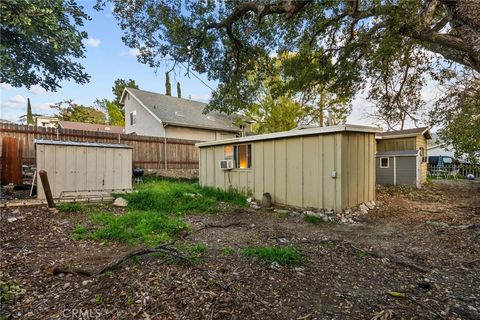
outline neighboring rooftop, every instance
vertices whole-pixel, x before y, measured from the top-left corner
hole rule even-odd
[[[345,124],[344,125],[321,127],[318,127],[306,129],[285,131],[281,132],[257,135],[230,139],[213,141],[209,142],[203,142],[195,144],[198,147],[202,147],[216,145],[243,143],[266,140],[278,139],[290,137],[312,135],[333,133],[345,131],[354,132],[360,132],[377,133],[382,131],[382,129],[377,127],[358,125],[353,125]]]
[[[204,115],[203,112],[207,104],[201,102],[180,98],[174,97],[152,92],[130,88],[126,88],[120,102],[123,102],[126,92],[137,98],[140,102],[166,125],[174,125],[178,126],[200,128],[212,130],[222,130],[232,132],[239,132],[241,129],[233,124],[233,117],[219,112],[210,112]]]
[[[110,125],[96,124],[77,122],[65,121],[61,120],[57,122],[60,128],[67,129],[90,131],[104,132],[120,134],[124,132],[124,128],[119,126]]]
[[[414,137],[420,135],[425,135],[427,139],[431,139],[431,135],[428,127],[419,127],[421,128],[416,128],[400,130],[387,131],[385,132],[377,133],[377,137],[381,139],[399,138],[402,137]]]

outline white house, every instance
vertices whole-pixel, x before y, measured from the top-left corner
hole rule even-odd
[[[241,129],[237,126],[233,124],[233,118],[223,113],[215,112],[203,113],[207,104],[196,101],[169,96],[152,92],[130,88],[125,88],[120,101],[124,105],[125,115],[125,133],[131,134],[202,141],[211,141],[234,138],[240,135]]]

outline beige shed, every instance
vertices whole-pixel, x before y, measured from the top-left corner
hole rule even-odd
[[[45,140],[35,140],[37,171],[46,170],[54,199],[91,197],[108,195],[113,192],[123,192],[132,190],[132,148],[125,144],[114,144]],[[42,183],[37,183],[37,199],[45,199]]]
[[[233,188],[252,195],[257,199],[261,199],[264,193],[270,193],[274,203],[303,207],[321,208],[339,210],[354,206],[360,203],[375,200],[375,133],[383,131],[379,128],[355,125],[341,125],[297,130],[209,142],[197,143],[200,150],[199,178],[201,186],[210,186],[225,189]]]

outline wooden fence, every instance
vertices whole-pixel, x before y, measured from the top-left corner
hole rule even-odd
[[[79,141],[105,143],[122,143],[127,144],[133,147],[133,166],[148,169],[198,169],[198,152],[195,145],[198,141],[156,137],[89,131],[55,128],[47,128],[24,125],[10,124],[0,124],[0,149],[2,137],[7,136],[14,137],[21,141],[23,148],[23,164],[35,164],[36,160],[35,158],[34,139],[43,139],[67,141]]]

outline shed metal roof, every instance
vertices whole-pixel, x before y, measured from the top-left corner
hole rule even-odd
[[[400,150],[396,151],[390,151],[378,152],[376,153],[376,157],[380,157],[397,156],[417,156],[419,152],[419,150]]]
[[[112,148],[133,149],[132,147],[126,144],[119,144],[97,143],[92,142],[74,141],[63,141],[53,140],[35,139],[34,142],[36,144],[54,145],[67,146],[72,146],[93,147]]]
[[[377,134],[377,138],[382,139],[389,139],[407,137],[414,137],[420,135],[425,135],[427,139],[431,139],[431,135],[428,127],[421,127],[419,128],[414,128],[410,129],[398,130],[382,132]]]
[[[343,132],[343,131],[356,132],[377,133],[383,130],[381,128],[369,126],[345,124],[343,125],[311,128],[309,129],[296,130],[286,131],[274,133],[249,136],[237,138],[213,141],[207,142],[197,143],[196,146],[201,148],[202,147],[218,145],[245,143],[257,141],[276,139],[286,138],[291,137],[313,135]]]
[[[200,128],[211,130],[221,130],[231,132],[239,132],[241,129],[233,124],[233,117],[223,113],[215,112],[211,112],[204,114],[203,112],[207,104],[200,102],[187,99],[179,98],[152,92],[130,88],[125,88],[121,101],[123,103],[126,91],[135,97],[150,111],[154,114],[165,124],[187,127]]]

